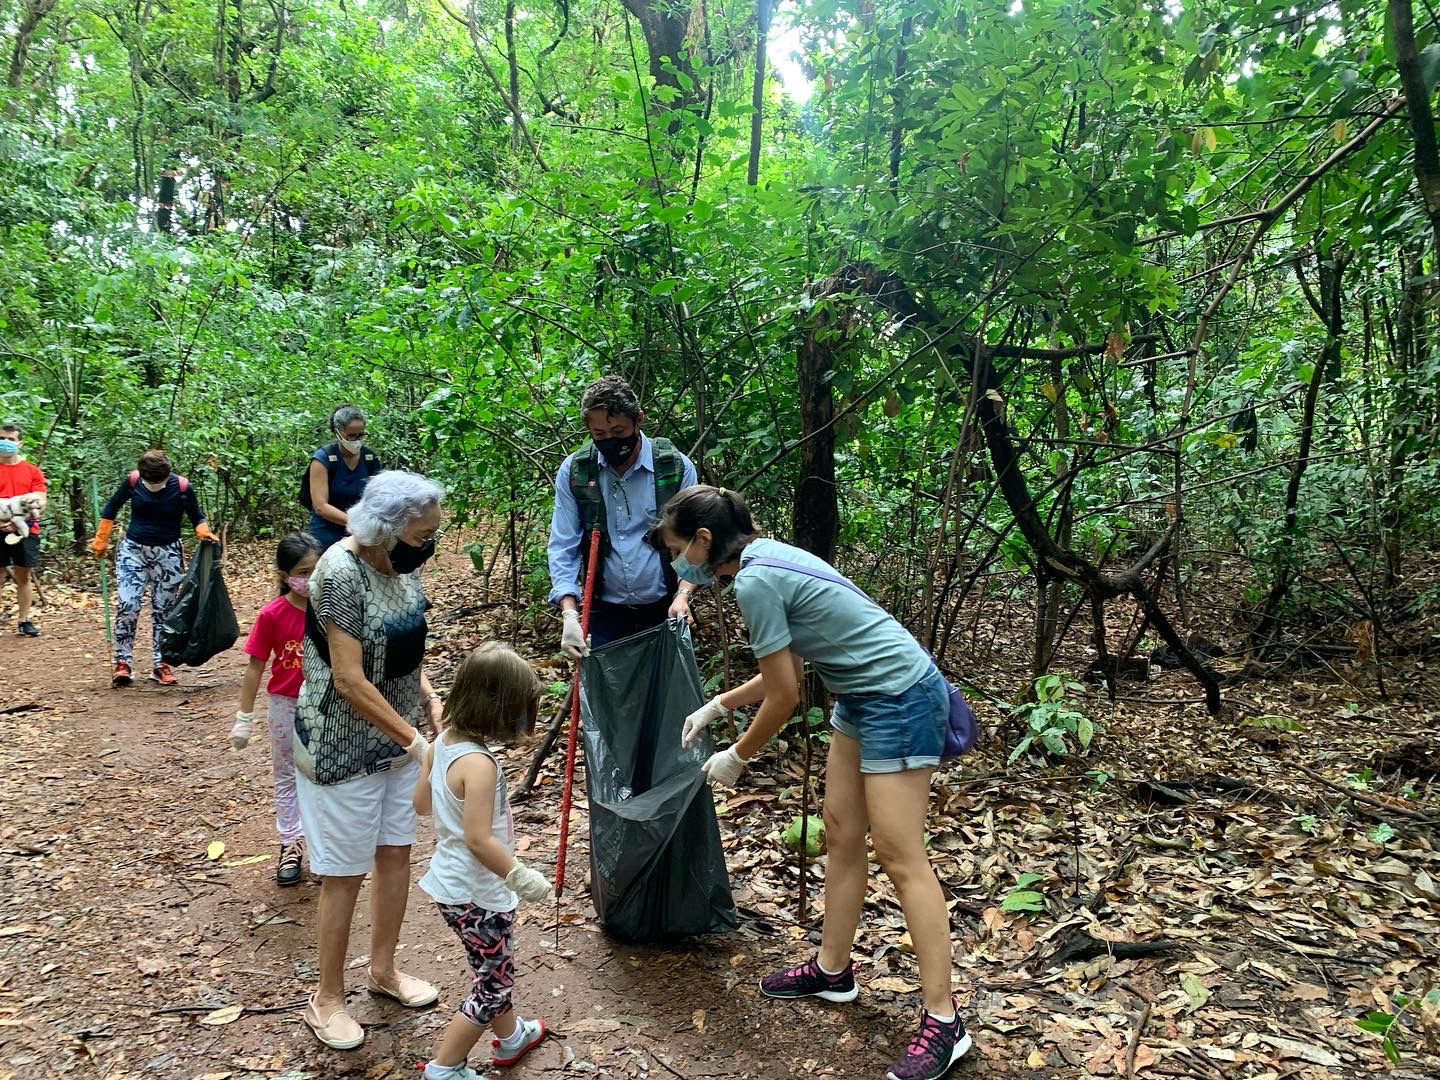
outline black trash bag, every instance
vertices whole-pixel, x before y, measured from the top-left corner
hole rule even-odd
[[[700,767],[711,752],[708,735],[688,751],[681,748],[680,737],[685,717],[703,704],[702,685],[694,659],[688,625],[673,621],[594,650],[582,663],[581,702],[589,806],[592,898],[602,924],[617,937],[634,943],[734,930],[738,925],[710,788]]]
[[[221,545],[215,542],[203,541],[197,544],[175,602],[161,632],[161,659],[168,664],[202,665],[214,656],[231,648],[239,636],[240,630],[220,569]]]

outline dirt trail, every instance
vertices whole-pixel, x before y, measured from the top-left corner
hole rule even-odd
[[[39,640],[5,640],[10,690],[5,716],[9,737],[0,742],[0,861],[4,877],[0,940],[0,1078],[75,1075],[194,1078],[409,1077],[468,984],[462,950],[424,895],[414,887],[400,948],[404,968],[443,987],[440,1007],[414,1013],[363,992],[363,962],[369,940],[365,891],[352,936],[351,1009],[370,1034],[362,1050],[342,1055],[317,1046],[298,1016],[315,979],[316,882],[283,891],[273,883],[276,852],[266,736],[262,727],[245,753],[231,753],[226,738],[245,658],[238,647],[203,669],[179,671],[181,687],[167,690],[143,682],[126,692],[109,689],[103,623],[94,599],[52,584]],[[597,927],[586,895],[566,897],[558,956],[552,911],[525,908],[517,925],[519,1008],[545,1017],[558,1034],[511,1073],[520,1076],[556,1071],[617,1076],[760,1077],[881,1074],[891,1054],[881,1033],[867,1047],[856,1031],[897,1032],[892,1016],[860,1007],[843,1018],[825,1009],[758,1004],[753,982],[771,966],[758,955],[787,945],[765,924],[683,950],[632,948],[610,942]],[[522,846],[538,866],[553,866],[555,801],[553,784],[516,815]],[[230,573],[232,593],[244,628],[266,597],[264,575]],[[572,829],[572,891],[588,861],[583,811]],[[207,1027],[205,1014],[235,1004],[250,1010],[231,1022]],[[432,845],[423,820],[412,875],[418,880]],[[142,621],[137,669],[148,659],[148,612]],[[525,753],[513,751],[508,772],[522,772]],[[217,860],[206,855],[215,840],[226,846]]]
[[[1418,659],[1392,674],[1401,696],[1377,701],[1365,673],[1235,676],[1227,695],[1240,711],[1214,721],[1167,675],[1115,703],[1076,697],[1100,730],[1088,758],[1005,765],[1006,744],[992,740],[935,778],[930,854],[953,905],[956,976],[977,1046],[953,1076],[995,1073],[1044,1080],[1131,1076],[1327,1080],[1384,1072],[1398,1080],[1440,1076],[1440,991],[1428,1005],[1440,932],[1434,765],[1406,748],[1435,745],[1434,677]],[[416,1013],[353,991],[350,1008],[370,1033],[364,1049],[343,1055],[318,1046],[298,1017],[315,979],[316,884],[278,889],[266,733],[237,755],[226,740],[244,658],[238,648],[201,671],[181,671],[181,688],[111,691],[97,598],[51,583],[39,640],[4,637],[8,695],[0,710],[0,1080],[75,1075],[114,1080],[295,1080],[409,1077],[468,984],[461,948],[417,888],[401,935],[403,967],[443,987],[441,1007]],[[558,953],[552,911],[523,909],[517,928],[519,1009],[544,1016],[558,1035],[512,1073],[642,1078],[880,1077],[914,1024],[918,985],[893,888],[875,873],[855,954],[862,996],[852,1007],[769,1003],[755,989],[760,975],[810,953],[822,867],[810,865],[812,923],[795,922],[796,865],[774,836],[798,811],[801,770],[797,748],[780,746],[717,809],[742,928],[676,950],[625,947],[603,935],[584,891],[587,827],[580,797]],[[442,686],[459,655],[496,632],[487,619],[505,617],[456,550],[426,580],[435,607],[427,666]],[[554,866],[558,761],[516,816],[521,851],[537,866]],[[269,596],[261,549],[239,549],[226,575],[244,624]],[[1388,1066],[1379,1039],[1356,1021],[1393,1013],[1399,1065]],[[352,938],[351,986],[362,987],[368,935],[364,893]],[[554,648],[549,626],[520,640],[537,657]],[[413,860],[417,880],[430,851],[425,824]],[[0,626],[14,625],[9,589],[0,594]],[[513,750],[506,772],[522,775],[527,751]],[[975,677],[1000,688],[1005,674],[989,670]],[[984,721],[1001,716],[981,700]]]

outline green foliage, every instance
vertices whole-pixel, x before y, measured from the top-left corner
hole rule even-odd
[[[1036,873],[1023,873],[1018,875],[1014,885],[1002,900],[999,906],[1002,911],[1036,913],[1046,911],[1046,902],[1044,892],[1032,887],[1044,880],[1044,875]]]
[[[1005,0],[807,0],[792,14],[814,94],[802,102],[766,85],[759,184],[749,186],[751,11],[688,9],[690,54],[651,71],[643,29],[620,5],[571,4],[566,34],[552,10],[525,12],[505,34],[503,7],[481,2],[475,35],[432,6],[174,4],[120,10],[59,0],[22,44],[7,25],[6,55],[23,68],[0,95],[0,346],[11,378],[1,395],[58,492],[93,476],[113,484],[141,449],[163,443],[217,516],[242,532],[273,533],[301,522],[293,489],[331,407],[348,399],[367,409],[382,458],[441,478],[458,522],[495,529],[525,593],[544,594],[542,544],[554,469],[584,437],[575,408],[580,389],[599,372],[625,373],[644,393],[647,429],[693,451],[705,479],[742,486],[769,531],[785,534],[803,452],[832,440],[845,553],[908,621],[942,623],[936,569],[982,559],[1004,570],[1031,570],[1036,557],[998,496],[969,404],[975,343],[1050,352],[996,357],[997,379],[1038,514],[1090,559],[1132,560],[1164,534],[1178,474],[1184,488],[1185,576],[1206,571],[1199,551],[1234,552],[1255,563],[1252,600],[1289,581],[1282,616],[1367,603],[1324,579],[1338,558],[1368,583],[1440,526],[1440,467],[1433,432],[1440,401],[1440,354],[1410,328],[1434,260],[1404,120],[1388,122],[1284,206],[1245,267],[1234,263],[1262,213],[1365,129],[1398,91],[1379,8],[1013,4]],[[801,442],[797,410],[804,334],[829,349],[834,425]],[[817,284],[859,259],[899,276],[919,312],[900,319],[859,295],[853,277],[821,296]],[[1322,366],[1328,336],[1306,294],[1344,256],[1343,346]],[[1313,379],[1323,380],[1314,441],[1290,526],[1283,510],[1303,427],[1298,402]],[[1089,743],[1064,706],[1026,717],[1030,741],[1055,754]],[[158,213],[168,169],[176,175],[170,229]],[[84,506],[65,497],[50,512],[86,527]],[[1417,44],[1432,75],[1437,44],[1427,26]],[[520,100],[507,101],[512,58]]]
[[[1440,1008],[1440,989],[1430,989],[1419,999],[1397,994],[1393,1000],[1398,1011],[1394,1013],[1382,1010],[1372,1010],[1363,1019],[1355,1021],[1356,1026],[1361,1030],[1381,1036],[1382,1050],[1391,1063],[1398,1065],[1402,1059],[1397,1040],[1409,1034],[1401,1020],[1406,1013],[1411,1011],[1420,1013],[1433,1024],[1433,1020]]]
[[[1045,675],[1034,683],[1035,700],[1014,706],[1010,713],[1024,723],[1024,733],[1008,757],[1007,763],[1012,763],[1029,750],[1037,746],[1045,753],[1055,757],[1064,757],[1074,752],[1082,754],[1090,747],[1096,729],[1093,721],[1074,706],[1069,696],[1084,692],[1081,684],[1056,675]],[[1072,738],[1077,749],[1072,750]]]

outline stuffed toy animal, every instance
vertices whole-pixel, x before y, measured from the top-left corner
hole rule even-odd
[[[44,496],[38,493],[33,493],[7,498],[0,498],[0,522],[12,522],[16,530],[5,533],[5,543],[12,545],[19,544],[29,532],[29,522],[37,517],[45,502]]]

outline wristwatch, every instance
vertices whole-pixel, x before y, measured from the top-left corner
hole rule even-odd
[[[437,691],[433,691],[426,697],[425,702],[427,704],[431,701],[439,700],[443,702],[443,696]]]

